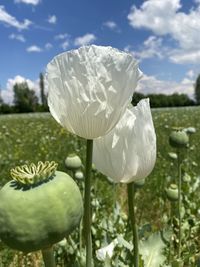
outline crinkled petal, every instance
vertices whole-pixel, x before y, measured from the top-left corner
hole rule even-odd
[[[141,76],[136,60],[129,54],[110,47],[105,47],[92,45],[79,48],[79,49],[63,53],[55,57],[48,65],[46,78],[48,90],[48,103],[52,116],[65,128],[81,137],[88,139],[93,139],[106,134],[114,127],[121,117],[131,99],[138,80]]]
[[[94,150],[93,161],[97,169],[117,182],[127,183],[147,177],[151,172],[155,164],[156,156],[156,137],[149,103],[149,99],[144,99],[139,102],[139,104],[131,109],[127,109],[124,115],[115,127],[106,135],[94,140]]]

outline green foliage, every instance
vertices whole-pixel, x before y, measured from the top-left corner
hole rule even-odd
[[[182,127],[187,128],[192,126],[196,128],[196,133],[190,136],[189,146],[185,152],[185,157],[183,169],[184,176],[183,189],[183,200],[185,211],[183,209],[183,258],[185,262],[185,266],[196,267],[194,262],[198,261],[200,229],[199,221],[200,221],[198,210],[200,205],[199,186],[199,174],[200,154],[197,149],[200,145],[200,107],[192,107],[194,108],[158,109],[153,110],[153,118],[157,135],[157,161],[154,170],[146,180],[144,187],[136,192],[137,220],[138,225],[142,225],[146,224],[145,227],[140,227],[139,235],[145,244],[146,249],[151,253],[148,243],[148,237],[171,224],[170,205],[175,205],[167,200],[164,190],[169,184],[174,183],[176,179],[177,160],[174,156],[172,160],[167,153],[176,151],[170,147],[168,141],[169,135],[173,127]],[[0,116],[0,185],[2,185],[10,179],[9,170],[13,167],[17,165],[27,164],[31,162],[54,160],[59,163],[58,169],[66,172],[65,160],[66,156],[71,153],[75,153],[79,156],[84,164],[85,158],[85,141],[67,132],[63,129],[46,113],[7,115]],[[92,182],[92,191],[93,197],[96,196],[92,203],[93,214],[92,223],[92,229],[94,254],[96,250],[106,246],[117,238],[118,243],[114,249],[114,255],[111,261],[111,266],[120,267],[128,267],[130,262],[130,250],[132,239],[131,231],[127,226],[127,208],[125,195],[126,189],[124,185],[120,186],[112,184],[102,175],[94,170]],[[61,266],[84,267],[84,250],[78,248],[82,247],[79,233],[81,229],[67,239],[67,243],[63,246],[58,243],[55,247],[57,266]],[[14,262],[22,256],[15,252],[7,249],[3,244],[0,248],[0,260],[10,267],[10,262]],[[173,231],[175,234],[177,230],[176,210],[174,206]],[[41,263],[41,258],[34,258],[36,254],[31,254],[31,266],[37,267],[33,263],[37,261]],[[161,247],[160,237],[154,239],[159,242],[153,241],[154,247]],[[167,243],[164,250],[164,256],[160,255],[158,258],[168,257],[167,252],[169,248]],[[84,185],[83,180],[76,180],[82,193]],[[104,263],[96,259],[94,267],[102,267]],[[173,245],[176,249],[177,243],[177,237],[173,235]],[[11,267],[19,267],[23,266],[20,261]],[[141,266],[143,266],[142,259]],[[162,267],[166,265],[165,262]]]
[[[1,96],[1,89],[0,92],[0,114],[8,114],[13,112],[13,108],[7,104],[5,104]]]
[[[150,103],[152,108],[165,107],[175,107],[188,106],[192,106],[196,103],[185,94],[179,94],[175,93],[171,95],[159,94],[149,94],[145,95],[141,93],[136,93],[138,92],[134,93],[132,100],[132,104],[135,105],[137,105],[138,101],[146,97],[149,97],[150,99]]]
[[[200,74],[199,74],[196,80],[195,87],[195,99],[197,104],[200,105]]]
[[[21,113],[30,112],[36,111],[36,108],[38,104],[38,99],[34,91],[29,89],[28,85],[25,81],[24,83],[16,84],[15,84],[13,88],[14,94],[14,104],[17,112]]]
[[[140,241],[140,252],[142,256],[142,258],[144,262],[144,266],[147,267],[158,267],[163,266],[164,262],[166,261],[166,257],[163,255],[163,251],[165,247],[165,244],[161,238],[159,233],[154,233],[148,239]]]
[[[40,90],[41,104],[41,111],[48,111],[47,98],[45,94],[45,88],[44,81],[44,77],[43,73],[40,73],[39,80],[40,78],[40,83],[39,81],[40,86]]]

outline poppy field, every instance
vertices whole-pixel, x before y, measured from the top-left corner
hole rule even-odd
[[[141,266],[156,267],[163,266],[181,266],[176,260],[178,228],[177,201],[170,198],[168,192],[171,185],[177,184],[177,151],[169,143],[169,136],[173,128],[195,129],[194,133],[189,133],[189,144],[182,152],[182,190],[183,194],[182,203],[182,266],[195,266],[200,266],[199,258],[200,248],[200,211],[199,207],[200,201],[199,189],[200,175],[200,155],[199,151],[200,143],[200,110],[197,106],[193,108],[177,108],[152,110],[153,119],[157,140],[157,157],[154,169],[144,182],[135,185],[136,219],[139,230],[139,246]],[[68,132],[59,126],[48,113],[38,114],[4,115],[0,116],[0,187],[11,179],[10,170],[16,166],[43,161],[54,161],[58,163],[58,170],[68,172],[75,180],[82,194],[84,186],[84,177],[75,174],[66,168],[65,159],[69,154],[74,153],[79,156],[83,164],[79,171],[84,175],[84,169],[86,145],[85,140]],[[128,210],[126,196],[126,186],[122,184],[116,184],[96,170],[94,165],[92,172],[92,208],[93,212],[92,221],[93,250],[95,255],[94,266],[117,266],[122,267],[129,266],[131,260],[132,240],[127,218]],[[54,250],[57,266],[84,266],[85,253],[83,247],[82,229],[80,225],[71,235],[54,246]],[[4,267],[27,266],[43,266],[42,259],[40,253],[31,253],[27,255],[10,249],[1,242],[0,247],[0,266]]]

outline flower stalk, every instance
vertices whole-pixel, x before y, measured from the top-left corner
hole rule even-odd
[[[132,182],[128,184],[127,185],[128,199],[129,217],[129,218],[131,225],[133,236],[133,266],[135,267],[139,267],[139,254],[138,241],[139,243],[137,224],[136,225],[135,207],[135,187],[134,182]]]
[[[91,181],[92,161],[93,141],[94,140],[87,140],[87,144],[86,161],[85,180],[84,202],[84,230],[86,249],[86,267],[92,267],[92,246],[91,227]]]
[[[178,218],[179,222],[178,237],[178,259],[181,259],[181,243],[182,239],[181,222],[181,207],[182,203],[181,194],[182,181],[181,174],[181,157],[179,149],[177,154],[178,156]]]
[[[42,250],[42,254],[45,267],[56,267],[55,258],[54,259],[53,249],[52,247],[48,247],[50,248],[44,249]]]

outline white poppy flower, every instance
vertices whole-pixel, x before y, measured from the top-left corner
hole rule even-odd
[[[47,73],[46,77],[48,93],[48,104],[52,115],[61,125],[69,131],[77,135],[87,139],[93,139],[106,134],[113,128],[122,116],[128,104],[131,100],[134,90],[141,75],[136,60],[129,54],[118,50],[111,47],[107,47],[91,45],[82,47],[78,49],[63,53],[55,57],[47,66]]]
[[[104,136],[94,140],[94,151],[93,160],[97,169],[117,182],[127,183],[147,177],[153,169],[156,158],[156,137],[151,114],[149,99],[142,99],[137,106],[131,109],[127,109],[124,115],[112,131]]]

